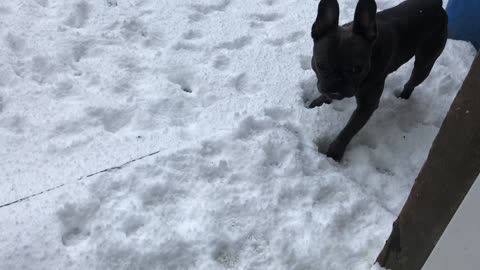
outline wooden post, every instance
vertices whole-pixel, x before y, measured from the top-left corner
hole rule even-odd
[[[480,172],[480,52],[474,61],[470,71],[454,101],[432,145],[429,155],[416,180],[409,196],[398,218],[394,223],[392,232],[376,261],[383,267],[393,270],[421,270],[427,259]]]

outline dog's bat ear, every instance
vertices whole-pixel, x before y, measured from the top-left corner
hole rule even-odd
[[[353,25],[353,32],[357,34],[361,35],[367,39],[367,40],[371,41],[375,40],[377,34],[376,15],[377,6],[375,0],[359,0],[356,8]]]
[[[311,35],[314,40],[318,40],[324,34],[329,30],[333,28],[338,26],[339,16],[339,6],[337,0],[321,0],[318,6],[318,11],[316,20],[312,27]]]

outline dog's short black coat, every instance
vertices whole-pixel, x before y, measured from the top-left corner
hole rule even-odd
[[[337,137],[330,145],[326,154],[335,160],[340,161],[348,144],[354,136],[366,123],[378,106],[386,77],[415,56],[414,67],[410,78],[401,92],[397,93],[398,97],[408,99],[415,88],[424,81],[429,74],[436,60],[443,50],[447,39],[447,29],[448,17],[442,6],[442,0],[407,0],[395,7],[376,13],[377,6],[374,0],[359,0],[356,9],[353,21],[342,26],[338,26],[339,14],[339,6],[337,0],[321,0],[318,7],[318,15],[312,27],[313,48],[312,67],[316,74],[318,80],[317,87],[322,95],[310,104],[310,108],[320,106],[324,103],[328,104],[333,101],[355,96],[357,103],[357,107],[347,124]]]

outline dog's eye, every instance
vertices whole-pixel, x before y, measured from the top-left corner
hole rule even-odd
[[[351,73],[355,75],[361,73],[362,69],[360,65],[354,65],[351,70]]]

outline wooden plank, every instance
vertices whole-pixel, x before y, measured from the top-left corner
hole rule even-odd
[[[452,105],[433,143],[429,154],[415,182],[411,192],[398,218],[394,223],[392,232],[377,260],[380,265],[390,270],[420,270],[424,264],[480,172],[480,57],[478,53],[471,69]]]

